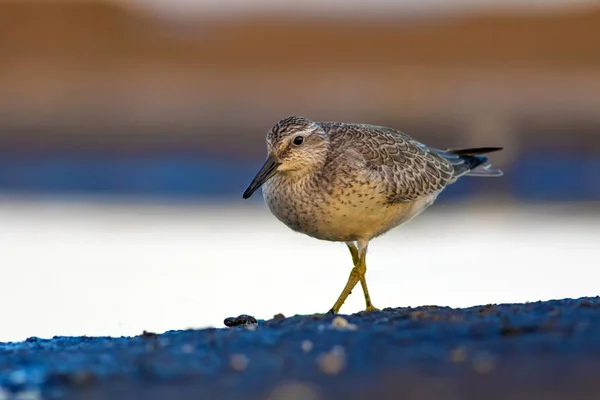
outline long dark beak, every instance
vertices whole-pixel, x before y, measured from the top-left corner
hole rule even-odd
[[[264,164],[260,170],[256,175],[248,187],[243,194],[243,198],[246,199],[250,197],[256,190],[273,176],[277,173],[277,168],[279,165],[274,155],[269,155],[266,160]]]

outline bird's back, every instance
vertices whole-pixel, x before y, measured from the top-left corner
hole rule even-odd
[[[318,122],[328,134],[331,141],[330,161],[332,165],[346,163],[365,174],[368,180],[379,183],[386,191],[386,195],[390,202],[412,201],[438,193],[461,176],[468,174],[479,176],[499,176],[501,172],[482,165],[488,160],[479,154],[499,150],[499,148],[489,148],[462,150],[442,150],[427,146],[415,140],[405,133],[389,128],[380,126],[331,122]]]

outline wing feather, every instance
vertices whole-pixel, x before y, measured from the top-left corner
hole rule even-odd
[[[358,158],[358,166],[365,170],[371,181],[379,182],[384,186],[388,199],[392,202],[402,202],[416,200],[422,197],[439,192],[447,185],[455,180],[455,168],[452,162],[441,155],[434,149],[428,147],[416,141],[406,134],[389,128],[377,126],[360,124],[349,124],[329,122],[318,123],[327,131],[334,147],[342,149],[353,156]]]

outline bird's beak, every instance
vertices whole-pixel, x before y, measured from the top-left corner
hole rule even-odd
[[[246,199],[250,197],[256,190],[278,172],[277,167],[281,164],[277,160],[273,154],[269,154],[264,164],[243,194],[243,198]]]

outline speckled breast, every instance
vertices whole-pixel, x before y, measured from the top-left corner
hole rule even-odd
[[[323,214],[322,206],[324,201],[324,194],[317,191],[311,193],[307,193],[305,185],[300,182],[292,182],[276,176],[264,184],[262,189],[265,202],[273,215],[290,228],[295,231],[307,234],[314,237],[320,238],[319,233],[320,219]]]
[[[411,218],[415,212],[416,203],[390,203],[384,195],[368,184],[338,185],[327,185],[322,183],[301,181],[295,182],[287,181],[276,176],[263,186],[263,194],[266,203],[272,213],[281,221],[291,229],[319,239],[333,241],[352,241],[360,239],[370,239],[381,234]]]

